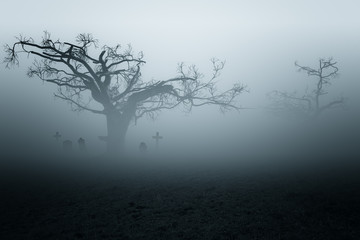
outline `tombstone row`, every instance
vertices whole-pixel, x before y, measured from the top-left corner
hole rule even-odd
[[[63,141],[63,150],[66,151],[71,151],[73,150],[72,141],[70,140],[67,140]],[[78,141],[78,147],[80,151],[85,152],[86,152],[87,147],[86,149],[86,147],[85,140],[83,138],[79,138]]]
[[[62,147],[64,151],[72,151],[73,149],[73,144],[71,140],[64,140],[62,143]],[[86,144],[84,139],[80,137],[78,140],[78,147],[81,152],[85,152],[87,149]],[[147,151],[147,146],[145,142],[141,142],[139,146],[139,151],[142,153],[146,153]],[[156,131],[156,135],[151,137],[156,140],[156,149],[158,149],[159,145],[159,140],[164,138],[158,134],[160,133]],[[57,140],[58,142],[61,137],[61,134],[58,132],[57,131],[53,137]]]
[[[73,149],[73,145],[71,140],[64,140],[62,143],[62,147],[64,151],[72,151]],[[85,152],[87,149],[86,144],[84,139],[80,137],[77,142],[78,142],[78,147],[81,152]],[[58,142],[61,137],[61,134],[58,132],[56,132],[54,136],[54,137]]]

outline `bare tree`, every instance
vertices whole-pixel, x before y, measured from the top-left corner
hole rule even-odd
[[[271,109],[280,112],[292,113],[297,116],[311,116],[316,117],[326,110],[336,107],[340,106],[344,103],[344,99],[342,97],[336,100],[331,101],[325,104],[321,104],[321,97],[327,94],[327,87],[331,85],[331,80],[338,76],[338,67],[335,65],[338,63],[332,60],[334,59],[330,58],[328,59],[319,59],[319,67],[316,69],[299,65],[296,61],[295,64],[299,71],[303,71],[307,73],[307,75],[311,77],[315,77],[316,85],[314,89],[310,93],[307,89],[304,94],[300,95],[295,91],[291,93],[283,91],[273,91],[268,95],[272,101]]]
[[[120,152],[123,147],[128,126],[132,121],[144,116],[155,117],[161,110],[174,108],[180,105],[184,106],[187,111],[191,111],[193,107],[208,105],[218,105],[222,111],[232,109],[241,109],[235,103],[235,98],[247,89],[243,84],[236,84],[228,90],[219,92],[216,88],[216,80],[224,66],[224,62],[212,58],[213,71],[210,78],[206,80],[194,65],[187,68],[182,62],[178,67],[178,74],[172,78],[158,81],[144,81],[141,76],[141,68],[145,63],[142,52],[134,54],[130,45],[125,50],[119,45],[112,47],[104,45],[97,54],[98,41],[89,34],[81,34],[77,36],[75,43],[64,42],[52,39],[49,33],[45,32],[41,42],[36,43],[33,39],[20,36],[14,44],[5,46],[6,56],[4,61],[8,67],[19,64],[19,53],[35,56],[34,64],[28,68],[28,77],[37,77],[46,82],[58,85],[58,91],[54,96],[71,103],[74,111],[86,110],[96,114],[102,114],[106,116],[107,124],[107,132],[106,141],[109,152]],[[100,108],[96,109],[89,103],[92,99],[99,103]]]

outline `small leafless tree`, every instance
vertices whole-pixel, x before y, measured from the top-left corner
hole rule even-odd
[[[44,81],[58,86],[58,91],[55,96],[70,103],[75,111],[86,110],[96,114],[104,114],[107,121],[107,134],[105,138],[109,152],[120,152],[124,146],[125,136],[130,122],[144,116],[155,117],[160,110],[172,109],[180,105],[184,106],[186,110],[191,111],[193,107],[208,105],[218,105],[222,111],[241,108],[235,104],[235,98],[247,89],[243,84],[236,84],[231,88],[225,91],[216,91],[216,80],[224,67],[224,62],[215,59],[211,60],[213,68],[211,78],[205,79],[195,66],[186,67],[183,63],[179,64],[177,76],[164,80],[143,81],[141,74],[141,68],[145,63],[142,52],[135,55],[129,45],[125,50],[119,45],[112,47],[105,45],[96,53],[98,46],[98,41],[89,34],[79,34],[74,43],[64,42],[52,39],[49,33],[45,32],[41,42],[36,43],[33,39],[20,36],[15,43],[5,46],[6,56],[4,61],[8,67],[19,64],[19,54],[33,55],[35,59],[28,71],[28,77],[37,77]],[[91,99],[99,103],[100,108],[96,109],[90,103]]]
[[[325,104],[321,104],[321,97],[328,94],[327,87],[331,85],[331,80],[338,76],[338,67],[335,65],[338,63],[332,60],[334,59],[331,58],[327,59],[319,59],[319,65],[317,69],[299,65],[296,61],[295,64],[299,71],[303,71],[307,73],[307,75],[311,77],[315,77],[316,84],[315,88],[311,91],[306,90],[304,94],[300,95],[295,91],[290,93],[283,91],[279,91],[275,90],[268,94],[271,100],[271,108],[273,111],[280,112],[291,113],[297,117],[302,116],[307,117],[309,116],[316,117],[326,110],[343,105],[344,101],[342,97],[336,100],[331,101]]]

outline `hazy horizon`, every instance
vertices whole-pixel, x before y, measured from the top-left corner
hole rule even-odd
[[[21,34],[39,40],[46,29],[54,38],[71,42],[80,33],[91,33],[98,40],[100,45],[131,44],[135,52],[143,51],[146,62],[142,74],[144,80],[163,80],[175,76],[178,63],[196,64],[205,76],[211,75],[211,57],[227,61],[217,86],[224,90],[237,82],[245,83],[251,92],[240,95],[238,102],[242,107],[257,108],[267,105],[266,94],[273,90],[301,91],[313,86],[313,81],[303,72],[299,73],[294,65],[295,60],[304,66],[316,67],[320,58],[332,57],[338,64],[340,74],[329,88],[329,100],[343,95],[347,100],[347,113],[335,113],[329,116],[347,115],[351,118],[358,117],[359,83],[360,70],[359,65],[360,20],[357,11],[360,5],[357,1],[256,1],[149,1],[63,1],[53,6],[44,1],[5,1],[0,17],[1,45],[15,43],[15,37]],[[19,66],[7,70],[2,63],[0,75],[0,106],[2,113],[1,128],[3,145],[10,142],[16,146],[21,137],[31,146],[37,142],[46,142],[50,145],[56,143],[52,136],[59,130],[64,138],[76,142],[79,137],[84,137],[96,154],[105,151],[105,144],[96,138],[106,135],[105,118],[87,112],[76,113],[71,111],[68,104],[53,97],[56,87],[35,78],[29,80],[25,71],[34,58],[23,55]],[[272,138],[284,133],[281,120],[270,117],[260,109],[231,112],[222,115],[215,106],[196,109],[189,115],[179,109],[172,111],[163,111],[155,121],[142,119],[130,126],[127,136],[127,147],[136,153],[139,142],[145,141],[151,150],[155,147],[152,136],[158,131],[165,138],[160,142],[163,149],[193,150],[202,152],[215,146],[224,149],[230,146],[236,150],[236,143],[245,149],[248,143],[255,147],[259,139]],[[6,55],[1,50],[0,59]]]

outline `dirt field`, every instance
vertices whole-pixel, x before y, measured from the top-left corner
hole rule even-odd
[[[123,168],[107,170],[101,169],[88,171],[45,169],[32,170],[9,168],[2,168],[0,239],[8,240],[23,239],[185,239],[246,239],[360,239],[360,176],[357,168],[335,169],[326,172],[292,171],[237,171],[233,169],[179,170],[163,169],[155,174],[149,169],[137,172]]]

